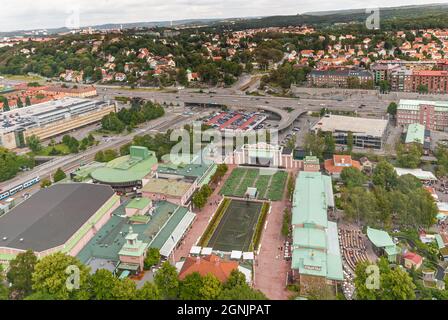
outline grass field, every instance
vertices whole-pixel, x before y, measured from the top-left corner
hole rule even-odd
[[[1,76],[8,80],[20,81],[29,82],[37,82],[43,80],[43,78],[38,76],[22,75],[16,75],[0,74],[0,76]]]
[[[248,187],[254,187],[258,189],[258,194],[257,199],[262,200],[278,201],[282,200],[286,184],[288,173],[284,171],[278,171],[272,174],[261,174],[260,169],[251,169],[238,167],[234,170],[221,190],[221,195],[234,197],[243,198],[246,192]]]
[[[70,150],[69,149],[66,145],[61,143],[54,146],[55,149],[59,152],[58,156],[62,156],[70,154]],[[52,155],[49,153],[52,151],[53,147],[51,146],[45,146],[47,147],[43,147],[43,149],[36,154],[34,155],[41,156],[48,156]]]
[[[222,252],[229,252],[236,250],[246,252],[250,250],[253,246],[252,242],[260,217],[262,211],[263,203],[246,201],[232,200],[226,209],[218,225],[212,235],[206,246]]]

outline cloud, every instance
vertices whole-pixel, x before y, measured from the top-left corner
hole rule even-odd
[[[365,8],[367,3],[363,0],[327,0],[323,1],[307,0],[261,0],[255,1],[227,0],[82,0],[17,0],[4,2],[0,11],[0,31],[62,27],[77,20],[83,26],[110,23],[142,22],[147,21],[160,21],[201,18],[226,18],[294,14],[313,11],[347,9],[354,8]],[[368,2],[368,7],[431,3],[435,0],[373,0]]]

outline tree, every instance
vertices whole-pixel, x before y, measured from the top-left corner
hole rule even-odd
[[[224,289],[229,289],[234,287],[246,285],[247,284],[246,277],[243,273],[238,270],[234,269],[231,273],[225,284],[223,286]]]
[[[348,193],[344,193],[344,210],[347,218],[351,220],[356,220],[359,225],[361,221],[366,221],[367,223],[376,222],[377,218],[377,205],[375,197],[373,193],[366,190],[360,187],[352,188]]]
[[[220,282],[215,276],[211,274],[207,274],[206,276],[202,278],[202,285],[200,289],[199,288],[199,293],[201,297],[201,300],[215,300],[220,295],[222,288],[222,286]]]
[[[347,167],[342,170],[341,174],[341,178],[345,185],[350,189],[356,187],[361,187],[367,182],[367,178],[361,171],[356,168],[352,167]]]
[[[53,179],[54,183],[55,183],[59,182],[63,180],[67,177],[64,171],[60,168],[58,168],[54,175]]]
[[[148,282],[146,282],[143,286],[142,288],[137,291],[137,300],[160,300],[160,293],[158,288],[155,284]]]
[[[31,106],[31,101],[29,96],[27,96],[25,100],[25,103],[27,107],[30,106]]]
[[[398,175],[397,175],[393,166],[388,162],[383,160],[378,163],[373,172],[372,181],[375,185],[379,186],[383,186],[386,190],[390,191],[391,189],[396,187],[398,179]]]
[[[119,281],[110,271],[103,269],[99,269],[94,274],[90,276],[89,280],[89,284],[90,300],[112,300],[114,296],[113,295],[113,290],[116,285],[117,281]]]
[[[284,211],[283,221],[282,226],[281,232],[284,237],[288,237],[290,231],[291,219],[291,212],[289,208],[286,208]]]
[[[19,96],[17,99],[17,107],[19,108],[23,108],[24,106],[21,98]]]
[[[347,148],[349,153],[351,153],[353,149],[354,143],[354,139],[353,134],[352,132],[348,132],[347,137]]]
[[[404,168],[409,168],[414,169],[419,167],[421,159],[423,153],[423,149],[421,145],[416,143],[408,144],[407,145],[401,144],[397,144],[397,161],[400,166]]]
[[[10,289],[14,296],[20,299],[24,298],[32,293],[32,274],[34,271],[35,266],[37,262],[37,258],[33,251],[29,250],[25,252],[18,254],[15,259],[10,262],[9,270],[7,274],[7,279],[11,284]]]
[[[137,297],[137,292],[136,283],[127,277],[126,279],[116,281],[114,286],[112,289],[111,293],[114,300],[135,300]]]
[[[152,267],[156,265],[160,262],[161,257],[159,249],[155,248],[150,248],[147,252],[146,258],[145,258],[144,262],[144,266],[145,270],[149,270]]]
[[[380,92],[383,93],[388,93],[391,89],[391,87],[389,81],[385,80],[383,80],[379,82]]]
[[[355,271],[356,276],[355,278],[356,298],[359,300],[415,300],[415,289],[416,287],[411,278],[400,266],[393,269],[390,267],[388,262],[385,258],[381,258],[377,265],[379,269],[379,273],[380,277],[379,282],[379,289],[369,289],[367,286],[369,275],[366,273],[367,267],[371,264],[366,262],[359,263]]]
[[[41,151],[42,149],[41,140],[35,135],[33,135],[27,138],[27,144],[31,151],[35,153],[37,153]]]
[[[418,93],[423,94],[429,93],[428,92],[428,86],[423,84],[419,84],[421,85],[418,85],[417,89]]]
[[[10,107],[9,104],[8,99],[2,96],[0,96],[0,103],[4,104],[3,105],[3,112],[7,112],[10,111]]]
[[[395,102],[391,102],[388,107],[387,109],[387,113],[393,117],[395,117],[397,113],[397,109],[398,107],[396,103]]]
[[[201,275],[199,273],[195,272],[186,276],[183,281],[180,282],[179,287],[179,298],[182,300],[201,300],[200,289],[201,289],[203,284]]]
[[[49,179],[44,179],[42,180],[40,185],[42,189],[44,189],[49,187],[53,184],[52,183]]]
[[[3,284],[4,280],[3,273],[3,266],[4,265],[0,264],[0,301],[4,300],[8,300],[9,296],[9,291],[7,287]]]
[[[60,300],[87,299],[88,296],[86,288],[89,275],[89,269],[85,266],[77,259],[71,256],[59,252],[42,258],[35,266],[35,270],[32,276],[32,289],[35,291],[49,294],[55,297],[55,299]],[[73,268],[79,276],[79,289],[72,289],[67,284],[70,279],[69,275],[74,273],[69,268]]]
[[[324,138],[317,134],[312,133],[308,133],[305,137],[304,146],[304,148],[307,154],[311,154],[321,159],[323,158],[323,154],[325,149],[325,143]]]
[[[168,300],[176,299],[178,295],[179,291],[179,285],[178,276],[176,268],[169,263],[170,262],[165,262],[155,275],[154,277],[154,281],[160,291],[161,297]]]

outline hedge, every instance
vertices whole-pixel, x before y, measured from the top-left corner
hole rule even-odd
[[[263,205],[261,214],[258,221],[257,226],[255,231],[250,249],[250,251],[257,251],[261,240],[261,237],[264,225],[270,208],[270,204],[266,202]]]
[[[231,199],[225,198],[214,215],[206,230],[200,240],[199,245],[199,246],[204,247],[207,245],[211,238],[214,232],[218,226],[224,214],[229,206],[231,202]]]

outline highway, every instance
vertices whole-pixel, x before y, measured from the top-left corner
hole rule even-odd
[[[0,184],[0,188],[6,191],[35,177],[39,176],[43,179],[48,177],[55,172],[58,168],[62,168],[65,172],[70,173],[80,166],[81,164],[93,161],[97,152],[102,150],[111,149],[117,149],[126,144],[132,141],[135,136],[153,132],[162,132],[162,129],[173,128],[178,127],[191,121],[188,117],[167,113],[167,115],[161,118],[148,122],[145,126],[141,127],[132,133],[127,135],[123,135],[110,138],[108,142],[102,142],[97,146],[91,148],[82,153],[59,157],[45,163],[34,168],[34,169],[20,174],[16,177],[10,180]],[[198,114],[196,117],[202,116],[202,114]]]
[[[108,86],[98,86],[98,99],[111,100],[118,96],[129,97],[139,97],[161,103],[171,104],[182,107],[187,103],[207,104],[212,103],[229,106],[233,108],[265,110],[280,115],[281,119],[277,128],[280,131],[289,128],[297,118],[304,113],[311,111],[319,111],[323,108],[335,109],[346,111],[359,111],[360,104],[366,104],[362,111],[379,116],[383,116],[389,102],[380,100],[367,101],[362,98],[344,101],[331,99],[303,99],[268,96],[268,97],[251,96],[231,89],[213,89],[208,93],[200,93],[196,90],[189,89],[185,90],[167,90],[131,89]],[[168,111],[164,117],[152,121],[130,134],[113,137],[107,142],[103,141],[98,145],[80,154],[64,156],[50,161],[34,168],[33,170],[19,174],[16,178],[0,184],[1,190],[8,190],[37,176],[44,178],[48,177],[60,168],[69,173],[84,163],[92,161],[99,150],[116,149],[132,141],[135,136],[150,133],[165,132],[169,129],[181,126],[205,115],[207,109],[192,116],[186,116]]]

